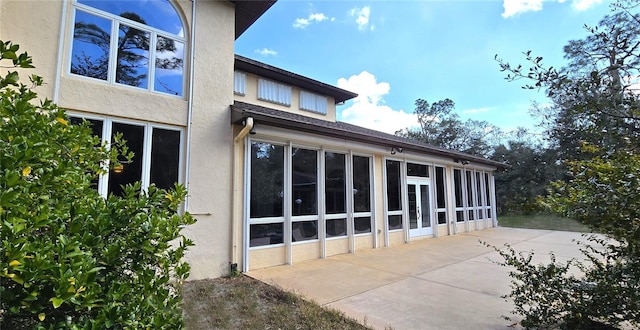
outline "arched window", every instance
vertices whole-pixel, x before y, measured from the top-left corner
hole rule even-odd
[[[74,4],[74,22],[73,39],[70,64],[70,73],[110,82],[178,96],[182,96],[184,92],[184,65],[186,40],[183,23],[178,13],[169,0],[125,1],[95,0],[77,0]]]

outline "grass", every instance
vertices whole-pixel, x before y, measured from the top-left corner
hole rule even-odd
[[[499,225],[505,227],[510,227],[534,229],[559,230],[563,231],[586,232],[591,232],[588,228],[577,221],[572,219],[559,217],[551,214],[539,213],[540,214],[522,215],[503,215],[498,217]]]
[[[346,316],[341,312],[320,306],[312,302],[306,301],[300,296],[263,283],[243,275],[235,277],[185,282],[182,295],[184,315],[185,328],[194,330],[201,329],[357,329],[372,329]]]

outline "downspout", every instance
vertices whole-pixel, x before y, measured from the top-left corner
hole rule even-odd
[[[187,133],[186,139],[185,184],[185,188],[187,192],[184,203],[184,210],[188,212],[189,198],[190,167],[191,145],[192,126],[193,110],[193,97],[194,93],[193,90],[194,83],[195,49],[195,39],[196,35],[195,31],[196,23],[196,14],[197,0],[192,0],[191,34],[190,47],[190,59],[189,80],[188,89],[189,87],[188,106]]]
[[[245,119],[243,128],[238,134],[235,138],[234,141],[236,143],[240,142],[253,128],[254,124],[254,121],[252,117],[249,117]]]
[[[68,6],[67,1],[63,1],[62,6],[62,16],[59,33],[58,52],[57,57],[57,61],[54,85],[53,96],[53,103],[57,104],[59,101],[59,88],[63,63],[62,64],[63,56],[63,48],[65,33],[66,20]]]
[[[234,173],[232,186],[234,190],[233,194],[233,198],[236,202],[240,197],[237,191],[240,190],[243,192],[242,197],[242,210],[239,217],[234,214],[232,217],[232,227],[231,238],[232,242],[231,261],[231,268],[237,267],[238,259],[238,235],[240,224],[244,224],[245,215],[247,207],[246,202],[248,199],[248,191],[246,182],[240,188],[241,174],[248,179],[247,166],[242,164],[243,171],[238,171],[238,164],[236,163],[233,167]],[[246,152],[243,153],[238,151],[240,142],[250,133],[254,126],[254,121],[252,117],[249,117],[244,120],[244,126],[234,139],[234,154],[233,158],[235,163],[236,160],[240,159],[239,154],[243,155],[243,159],[247,157]],[[246,227],[242,232],[242,249],[243,253],[242,260],[242,272],[248,272],[248,247],[244,245],[244,242],[248,242],[248,231]],[[236,212],[236,205],[234,201],[233,211]]]

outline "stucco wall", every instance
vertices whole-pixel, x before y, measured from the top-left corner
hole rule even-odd
[[[55,83],[56,67],[58,53],[59,35],[62,13],[63,3],[59,1],[9,1],[1,0],[0,5],[0,39],[20,45],[20,52],[27,51],[33,58],[33,63],[37,68],[22,70],[18,69],[25,84],[29,84],[27,75],[36,74],[42,76],[45,81],[45,85],[37,89],[40,98],[53,99],[53,92]]]
[[[249,261],[250,269],[252,270],[278,265],[282,265],[286,263],[286,255],[285,246],[280,246],[282,247],[267,248],[250,250],[249,255]]]
[[[348,238],[344,237],[346,238],[333,239],[327,240],[325,244],[325,252],[327,257],[340,254],[348,253],[349,251],[349,242]]]
[[[187,256],[192,268],[190,279],[198,279],[228,275],[231,251],[232,193],[232,168],[233,136],[230,121],[230,105],[233,101],[234,22],[235,12],[232,3],[215,1],[199,1],[197,5],[196,37],[195,44],[193,112],[191,142],[191,156],[189,170],[189,190],[188,211],[196,215],[198,222],[186,229],[185,234],[196,242],[196,246],[191,248]]]
[[[320,258],[320,244],[318,240],[314,242],[306,242],[296,243],[292,244],[292,262],[294,263],[302,261],[316,259]]]
[[[333,97],[327,96],[327,114],[325,115],[308,111],[300,110],[299,105],[300,105],[299,101],[300,89],[292,86],[292,90],[291,105],[289,106],[274,103],[261,100],[258,99],[258,76],[246,72],[247,81],[246,79],[245,94],[243,95],[234,94],[234,99],[238,101],[254,104],[266,107],[298,114],[323,120],[332,121],[336,121],[336,109]]]

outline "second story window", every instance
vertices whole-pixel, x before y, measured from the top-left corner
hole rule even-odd
[[[234,71],[234,93],[240,95],[245,95],[246,83],[246,74],[242,72],[236,71]]]
[[[300,90],[300,109],[304,110],[318,113],[323,114],[327,114],[327,97],[313,93]]]
[[[258,99],[287,106],[291,106],[291,100],[292,90],[290,86],[267,80],[263,79],[258,79]]]
[[[70,64],[70,73],[101,80],[111,83],[126,85],[157,92],[179,96],[184,94],[184,62],[186,41],[182,21],[172,4],[167,0],[135,1],[79,0],[74,4],[74,25]]]

